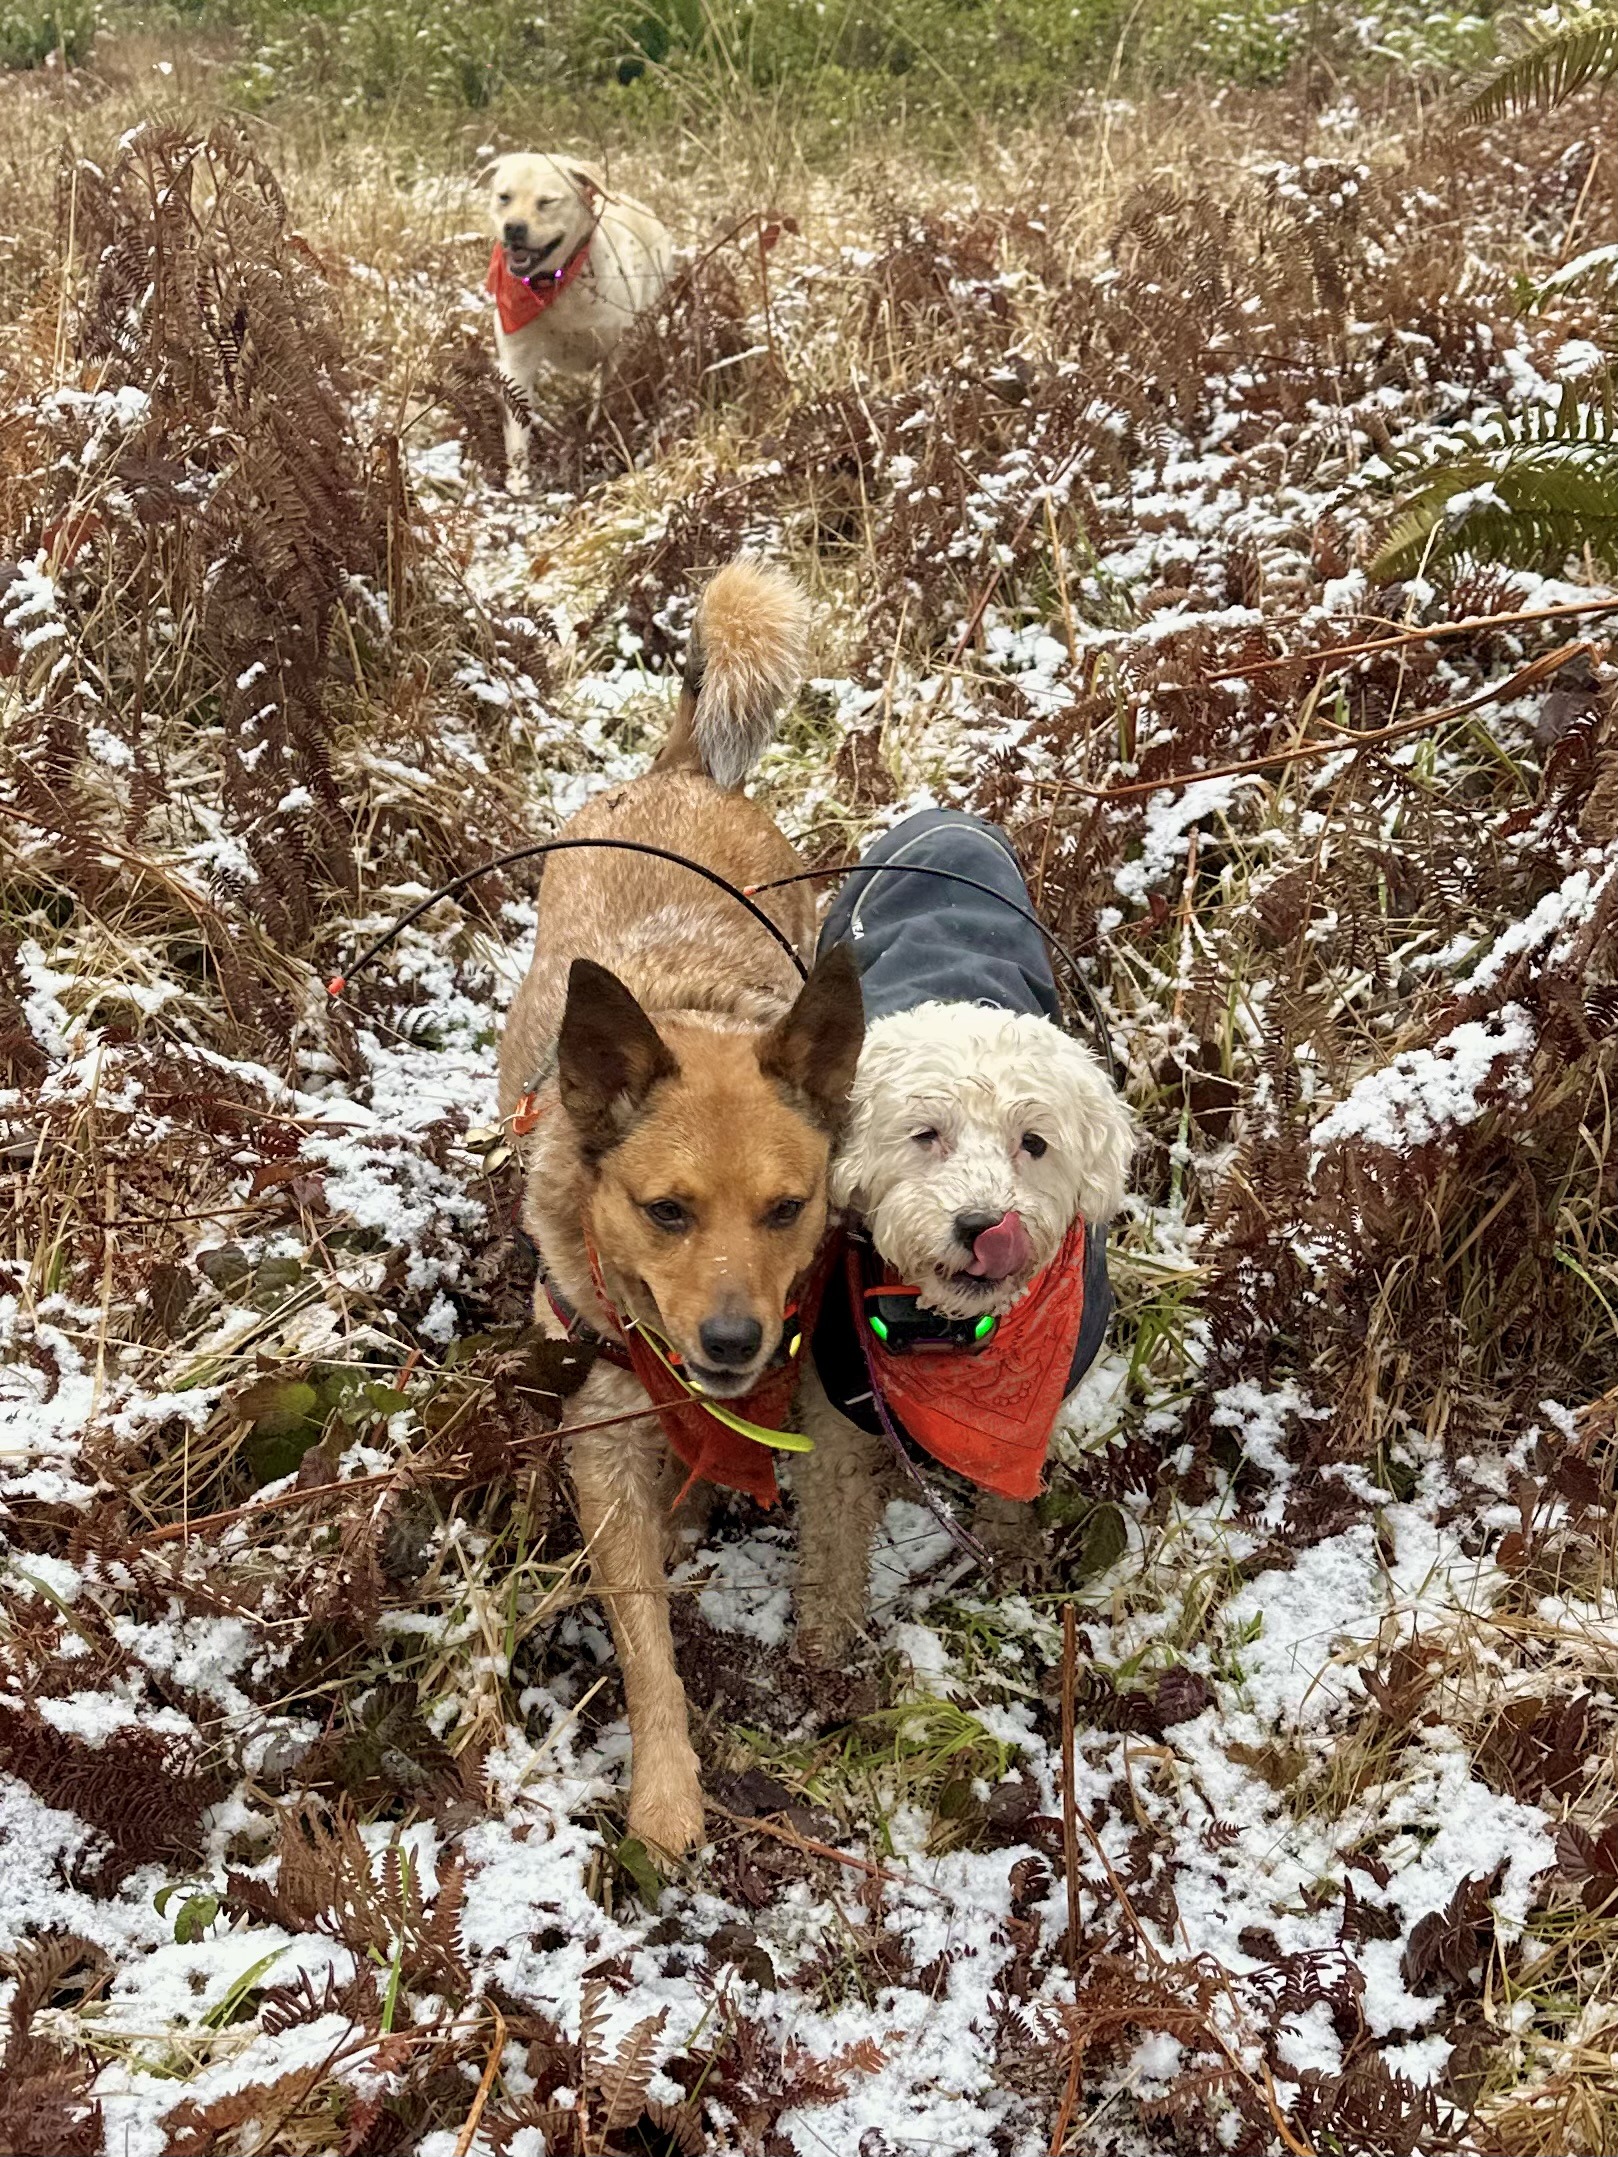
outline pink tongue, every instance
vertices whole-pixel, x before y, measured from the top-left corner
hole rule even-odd
[[[1003,1278],[1023,1270],[1031,1253],[1031,1242],[1018,1214],[1014,1211],[1006,1213],[999,1222],[979,1235],[973,1246],[973,1259],[967,1271],[971,1276]]]

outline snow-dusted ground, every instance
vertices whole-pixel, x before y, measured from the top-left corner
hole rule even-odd
[[[691,580],[657,555],[687,500],[745,490],[702,560],[746,536],[821,560],[824,666],[762,782],[795,835],[854,837],[933,797],[981,803],[1054,851],[1047,904],[1081,920],[1152,1136],[1120,1247],[1117,1337],[1065,1416],[1047,1567],[1010,1593],[975,1578],[924,1509],[896,1500],[873,1562],[874,1621],[850,1692],[817,1690],[791,1652],[791,1526],[736,1508],[680,1569],[682,1640],[716,1793],[713,1848],[660,1882],[617,1840],[627,1748],[603,1626],[575,1582],[566,1515],[525,1485],[531,1436],[503,1422],[499,1473],[402,1473],[469,1454],[498,1397],[509,1177],[492,1142],[494,1031],[532,926],[520,895],[475,931],[447,904],[404,938],[339,1049],[311,997],[290,1078],[212,1048],[175,967],[34,909],[15,943],[16,1004],[39,1068],[0,1100],[28,1244],[0,1270],[0,1485],[9,1506],[0,1715],[25,1728],[0,1776],[0,1930],[7,1946],[74,1933],[96,1982],[40,2005],[35,2033],[82,2053],[107,2152],[418,2149],[427,2157],[633,2147],[853,2154],[1045,2151],[1077,2060],[1073,2147],[1394,2146],[1330,2123],[1330,2079],[1357,2076],[1399,2114],[1461,2132],[1482,2033],[1501,2096],[1581,2014],[1579,1953],[1547,1919],[1563,1812],[1601,1827],[1614,1603],[1589,1363],[1530,1372],[1530,1406],[1460,1358],[1440,1414],[1395,1331],[1373,1443],[1338,1441],[1352,1392],[1343,1249],[1394,1299],[1399,1250],[1343,1161],[1423,1219],[1398,1177],[1531,1100],[1554,982],[1618,876],[1616,842],[1540,797],[1542,689],[1481,706],[1476,727],[1394,744],[1361,794],[1351,744],[1299,771],[1220,772],[1292,740],[1255,710],[1302,701],[1303,678],[1186,712],[1204,672],[1471,610],[1434,581],[1376,595],[1355,544],[1389,428],[1415,444],[1583,376],[1588,342],[1479,291],[1466,334],[1369,316],[1341,330],[1338,398],[1278,391],[1263,321],[1157,418],[1087,387],[1083,459],[1055,455],[1056,418],[971,444],[949,348],[991,333],[1059,388],[1097,365],[1032,271],[945,266],[910,379],[885,377],[858,483],[876,536],[852,561],[789,452],[718,420],[618,482],[515,504],[430,438],[410,453],[416,492],[480,619],[530,624],[554,646],[548,682],[470,645],[433,752],[370,775],[403,791],[487,757],[468,712],[508,732],[532,830],[641,766],[672,691],[625,599],[648,576],[676,632]],[[779,270],[770,333],[825,397],[860,282],[890,257],[814,231]],[[1387,950],[1343,920],[1347,882],[1264,944],[1247,926],[1285,877],[1360,849],[1387,886],[1404,856],[1440,895]],[[1338,717],[1442,708],[1512,674],[1553,636],[1536,625],[1423,649],[1411,684],[1350,672]],[[287,1881],[301,1787],[347,1804],[379,1891],[299,1904]],[[1216,1298],[1266,1136],[1291,1131],[1299,1156],[1245,1329]],[[1063,1599],[1077,1602],[1081,1960],[1069,1965],[1054,1674]],[[1394,302],[1424,202],[1419,174],[1356,264],[1356,308]],[[6,598],[14,633],[67,646],[73,609],[41,563]],[[182,1216],[186,1302],[163,1327],[138,1223]],[[1216,773],[1057,819],[1049,781],[1124,785],[1154,771]],[[222,864],[204,783],[186,839],[151,846],[200,889]],[[611,2117],[613,2053],[651,2015],[645,2105]],[[80,1241],[52,1257],[37,1193],[71,1155],[96,1172],[57,1186]],[[1498,1734],[1583,1715],[1537,1782]],[[428,888],[395,875],[342,934],[347,949]],[[1254,185],[1341,214],[1318,169],[1274,167]],[[1086,509],[1051,558],[1028,554],[1029,522],[1069,510],[1082,472]],[[1217,1040],[1236,1121],[1186,1104]],[[1610,1234],[1596,1221],[1577,1255],[1597,1299],[1614,1293]],[[1489,826],[1490,874],[1447,884],[1468,819]],[[1590,586],[1521,576],[1510,609],[1586,601]],[[272,1447],[319,1408],[329,1433],[301,1468]],[[963,598],[995,570],[977,647],[958,664]],[[1294,1268],[1295,1338],[1270,1315],[1277,1248]],[[1236,321],[1284,301],[1261,277],[1218,303]],[[1458,249],[1513,253],[1485,200]],[[183,1010],[162,1058],[127,1016]],[[1139,372],[1169,374],[1170,328],[1147,323]],[[915,535],[913,592],[870,588]],[[930,647],[901,633],[956,578]],[[423,279],[423,320],[477,302]],[[948,452],[971,460],[958,503],[941,501]],[[776,1838],[735,1821],[790,1805]]]

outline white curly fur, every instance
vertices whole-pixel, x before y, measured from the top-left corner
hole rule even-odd
[[[1077,1213],[1096,1225],[1110,1220],[1122,1204],[1134,1137],[1133,1119],[1089,1051],[1040,1016],[966,1003],[931,1002],[869,1024],[854,1084],[849,1122],[831,1172],[833,1202],[863,1217],[883,1258],[920,1289],[922,1303],[956,1318],[1005,1311],[1055,1253]],[[1033,1248],[1023,1272],[998,1283],[973,1281],[962,1272],[970,1257],[955,1237],[954,1218],[960,1213],[1020,1214]],[[1021,1144],[1030,1131],[1047,1144],[1038,1159]]]

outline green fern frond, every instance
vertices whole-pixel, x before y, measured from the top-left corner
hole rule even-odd
[[[1608,559],[1618,552],[1618,442],[1609,439],[1582,443],[1550,442],[1452,462],[1433,472],[1407,503],[1369,570],[1374,580],[1388,583],[1416,572],[1425,563],[1457,553],[1522,567],[1556,563],[1587,545]]]
[[[1398,518],[1371,566],[1370,575],[1382,581],[1396,580],[1455,553],[1524,567],[1557,562],[1586,545],[1610,558],[1618,541],[1618,413],[1610,375],[1595,384],[1566,385],[1555,407],[1538,403],[1470,429],[1459,429],[1386,459],[1391,480],[1408,490]]]
[[[1383,459],[1392,477],[1422,476],[1442,463],[1446,468],[1458,458],[1482,458],[1543,447],[1618,444],[1618,410],[1611,376],[1605,374],[1580,383],[1566,383],[1555,406],[1536,402],[1512,414],[1498,413],[1476,427],[1450,427],[1440,436],[1427,435],[1410,448],[1387,451]]]
[[[1618,288],[1618,244],[1609,242],[1589,249],[1573,260],[1562,265],[1533,290],[1533,306],[1543,306],[1547,300],[1589,295],[1610,297]]]
[[[1503,65],[1469,102],[1465,117],[1482,122],[1531,108],[1552,109],[1592,83],[1605,87],[1618,73],[1618,8],[1607,7],[1581,12],[1539,37]]]

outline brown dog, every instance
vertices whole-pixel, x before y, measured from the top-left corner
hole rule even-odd
[[[710,1398],[746,1396],[783,1348],[783,1317],[826,1236],[828,1149],[845,1111],[863,1033],[858,977],[845,953],[833,953],[801,988],[786,953],[735,899],[684,868],[630,853],[590,850],[553,856],[543,878],[536,957],[511,1011],[500,1054],[501,1117],[537,1118],[528,1144],[523,1219],[543,1266],[535,1313],[553,1335],[564,1330],[552,1297],[611,1346],[627,1337],[619,1319],[656,1331]],[[741,887],[791,873],[802,863],[766,813],[739,791],[801,671],[808,608],[794,584],[741,560],[715,576],[701,600],[676,724],[650,773],[584,807],[563,834],[639,841],[681,853]],[[672,1478],[662,1423],[652,1415],[577,1435],[568,1452],[583,1530],[622,1664],[633,1748],[630,1833],[676,1853],[702,1837],[703,1803],[670,1630],[665,1570]],[[602,1358],[568,1405],[567,1423],[585,1426],[647,1405],[638,1377]],[[771,901],[770,914],[804,952],[814,944],[814,905],[801,885]]]

